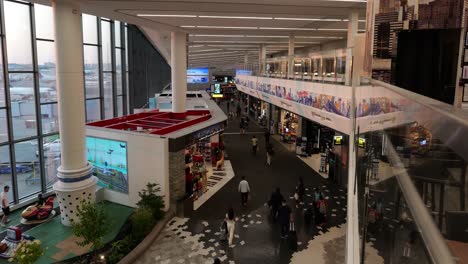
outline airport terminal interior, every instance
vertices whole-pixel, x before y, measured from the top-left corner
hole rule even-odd
[[[0,247],[0,263],[86,263],[189,264],[232,263],[305,264],[415,263],[468,264],[468,140],[463,139],[468,135],[468,1],[458,0],[148,0],[0,0]]]

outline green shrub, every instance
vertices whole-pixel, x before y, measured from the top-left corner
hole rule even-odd
[[[153,217],[157,220],[161,220],[164,216],[164,212],[163,210],[165,205],[164,204],[163,196],[157,194],[160,192],[160,188],[158,184],[156,183],[147,183],[147,189],[142,190],[139,194],[140,200],[137,204],[140,208],[146,208],[150,210],[151,210]]]
[[[133,248],[135,243],[131,235],[127,235],[124,239],[116,241],[117,242],[112,243],[112,247],[107,260],[109,264],[112,264],[117,263],[129,253]]]
[[[153,216],[153,214],[151,210],[147,208],[143,207],[144,208],[138,208],[131,217],[132,225],[132,234],[135,239],[139,242],[140,241],[152,230],[156,223],[156,219]]]
[[[91,248],[94,252],[96,258],[98,253],[95,251],[103,246],[103,238],[107,231],[108,227],[108,220],[101,205],[94,203],[83,201],[79,207],[77,207],[77,214],[79,221],[77,222],[72,222],[72,230],[74,235],[82,239],[82,240],[75,243],[80,246],[91,245]]]
[[[20,264],[31,264],[35,263],[37,259],[43,255],[44,255],[44,250],[41,245],[41,242],[38,240],[31,241],[27,240],[22,240],[13,252],[11,257],[8,262],[14,262]]]

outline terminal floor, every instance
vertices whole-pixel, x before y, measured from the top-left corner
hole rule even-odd
[[[228,125],[223,135],[227,153],[236,176],[187,219],[176,219],[166,228],[165,232],[140,259],[137,263],[183,263],[212,263],[214,257],[218,257],[225,263],[290,263],[294,252],[289,249],[286,241],[281,239],[279,226],[271,221],[266,203],[271,193],[276,187],[280,187],[283,195],[294,212],[299,244],[297,255],[293,263],[302,263],[301,252],[310,252],[313,245],[309,242],[334,230],[337,235],[320,240],[325,243],[330,242],[328,246],[322,245],[323,250],[315,252],[323,259],[316,263],[344,263],[344,235],[346,211],[346,191],[330,183],[272,138],[275,152],[271,167],[266,164],[265,142],[263,135],[264,130],[251,121],[246,135],[239,135],[239,118],[234,118]],[[320,187],[329,200],[328,222],[322,227],[304,225],[302,208],[311,206],[313,188]],[[230,247],[219,241],[219,229],[227,210],[232,206],[237,217],[234,245]],[[292,197],[299,177],[303,177],[306,189],[305,204],[296,209]],[[246,177],[251,189],[251,198],[244,209],[240,204],[240,196],[237,189],[242,176]],[[250,141],[253,134],[259,138],[259,149],[257,155],[252,155]]]
[[[80,247],[75,243],[76,237],[72,235],[71,227],[66,227],[61,224],[60,217],[55,216],[51,221],[31,227],[29,230],[25,231],[25,233],[41,240],[44,249],[46,248],[44,254],[36,263],[40,264],[53,263],[61,260],[65,260],[88,252],[89,249]],[[102,242],[107,243],[113,240],[117,235],[120,229],[133,211],[132,208],[117,204],[108,202],[103,203],[105,213],[109,221],[109,231]],[[9,225],[19,225],[21,210],[17,210],[11,214]],[[0,263],[10,263],[5,260],[0,260]]]

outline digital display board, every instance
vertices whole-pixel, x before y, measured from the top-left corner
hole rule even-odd
[[[334,136],[334,141],[333,139],[334,145],[342,145],[343,143],[343,136]]]
[[[207,68],[190,68],[188,69],[187,70],[187,83],[208,83],[209,81],[209,69]]]
[[[93,170],[95,175],[99,179],[98,186],[124,193],[128,193],[128,181],[127,158],[127,143],[125,142],[92,137],[86,137],[87,160],[93,165]]]
[[[359,137],[358,140],[358,147],[363,148],[365,147],[366,139],[364,138]]]

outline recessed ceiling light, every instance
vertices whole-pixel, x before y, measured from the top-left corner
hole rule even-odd
[[[212,18],[229,19],[255,19],[266,20],[270,20],[274,18],[270,17],[255,17],[237,16],[216,16],[202,15],[197,16],[200,18]]]
[[[189,18],[195,18],[198,16],[196,15],[189,15],[171,14],[137,14],[138,17],[172,17]]]
[[[322,28],[317,28],[318,31],[344,31],[344,32],[349,30],[347,29],[336,29]]]
[[[344,20],[342,19],[337,19],[319,18],[298,18],[290,17],[292,18],[282,17],[276,17],[273,19],[278,20],[284,20],[301,21],[319,21],[336,22],[341,22]]]

